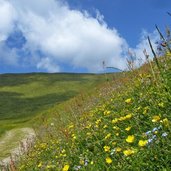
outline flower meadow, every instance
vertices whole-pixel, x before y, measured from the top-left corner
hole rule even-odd
[[[75,110],[71,108],[72,115],[66,118],[67,113],[63,116],[61,120],[52,122],[46,122],[45,125],[48,131],[43,137],[38,136],[34,144],[18,162],[16,162],[14,169],[24,171],[59,171],[75,171],[79,170],[88,171],[114,171],[112,170],[135,171],[141,170],[148,171],[167,171],[171,170],[171,104],[171,54],[168,47],[160,47],[163,48],[164,55],[158,58],[158,64],[154,61],[149,60],[141,67],[137,69],[133,69],[128,72],[124,72],[121,78],[111,81],[104,87],[100,89],[99,94],[88,100],[93,104],[90,110],[86,108],[86,103],[82,106],[78,105]],[[62,119],[64,120],[63,126],[57,126]],[[90,101],[94,99],[98,102],[94,103]],[[80,110],[84,107],[87,110]],[[168,40],[167,44],[171,43]]]

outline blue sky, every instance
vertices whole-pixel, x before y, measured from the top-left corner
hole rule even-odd
[[[142,52],[144,48],[149,50],[146,39],[149,34],[153,43],[159,38],[155,31],[155,23],[164,31],[166,26],[170,26],[171,21],[171,17],[166,14],[167,11],[171,11],[171,0],[70,0],[66,1],[54,0],[12,0],[0,0],[0,73],[41,72],[100,72],[104,70],[102,64],[104,60],[106,66],[112,66],[121,69],[126,69],[126,63],[127,53],[129,49],[136,54],[137,60],[137,66],[140,57],[143,64],[144,58]]]

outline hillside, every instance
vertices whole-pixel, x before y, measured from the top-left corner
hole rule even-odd
[[[105,83],[106,79],[104,75],[88,74],[74,74],[60,73],[56,74],[38,73],[32,73],[28,74],[1,74],[0,77],[0,159],[9,156],[11,150],[13,150],[24,137],[26,137],[23,133],[22,128],[28,129],[27,127],[35,128],[39,124],[41,115],[46,114],[48,110],[53,108],[59,108],[56,106],[63,104],[71,99],[81,93],[88,92],[98,85]],[[11,141],[12,136],[16,138],[14,139]],[[9,135],[11,135],[11,137],[9,140]],[[49,117],[50,113],[46,116]],[[16,128],[21,128],[21,132],[19,129]],[[14,129],[11,131],[9,130]]]
[[[170,72],[171,64],[171,55],[169,52],[159,59],[158,63],[148,61],[142,68],[123,73],[122,77],[110,82],[110,85],[101,87],[98,94],[87,101],[77,99],[70,104],[71,110],[64,110],[59,112],[58,115],[52,115],[54,118],[49,122],[45,119],[41,127],[46,133],[42,136],[40,131],[38,135],[36,143],[32,147],[27,155],[21,157],[19,165],[17,166],[19,170],[61,170],[65,171],[72,170],[90,170],[94,171],[99,170],[128,170],[132,171],[143,170],[156,170],[169,171],[171,168],[170,162],[171,154],[171,135],[170,122],[171,118],[170,114],[171,88]],[[86,107],[93,104],[90,109]],[[16,165],[10,165],[11,168]]]

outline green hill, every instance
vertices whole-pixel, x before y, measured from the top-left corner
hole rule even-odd
[[[20,127],[28,125],[30,120],[36,116],[41,114],[41,112],[45,111],[52,107],[67,101],[75,96],[96,86],[101,83],[105,82],[105,78],[104,75],[88,74],[73,74],[61,73],[57,74],[37,73],[32,73],[30,74],[1,74],[0,77],[0,135],[6,131],[11,129],[15,127]]]

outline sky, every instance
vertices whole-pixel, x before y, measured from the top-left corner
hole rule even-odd
[[[143,53],[144,48],[151,56],[151,52],[147,42],[147,37],[149,35],[155,49],[155,42],[160,39],[154,27],[156,23],[163,33],[166,27],[171,25],[171,17],[165,13],[171,11],[171,0],[35,0],[0,0],[0,73],[15,73],[38,72],[91,72],[96,73],[104,71],[104,67],[113,67],[124,71],[127,67],[128,52],[133,52],[135,59],[135,64],[137,67],[141,65],[146,61]]]

